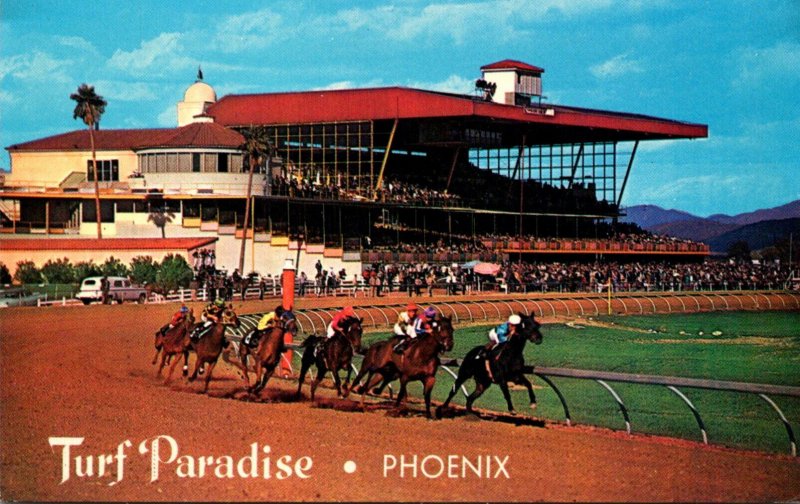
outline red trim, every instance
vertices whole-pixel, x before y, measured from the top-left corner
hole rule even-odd
[[[126,238],[88,239],[69,238],[59,239],[0,239],[0,250],[8,251],[15,250],[148,250],[184,250],[189,251],[214,244],[219,238],[168,238],[164,239],[150,238]]]
[[[516,60],[509,59],[505,59],[500,61],[482,66],[481,71],[490,70],[502,70],[513,69],[533,72],[544,73],[544,69],[539,67],[535,66]]]

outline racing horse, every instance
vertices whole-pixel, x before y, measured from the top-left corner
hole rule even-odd
[[[439,354],[452,349],[454,341],[454,331],[451,318],[437,315],[431,324],[433,332],[419,336],[399,355],[393,349],[396,337],[372,345],[367,351],[360,370],[353,383],[359,383],[363,377],[367,377],[366,382],[357,390],[361,395],[361,404],[363,409],[366,392],[378,383],[378,379],[384,381],[377,391],[379,392],[392,380],[399,379],[400,387],[396,400],[396,407],[400,407],[406,396],[406,386],[409,381],[421,381],[423,384],[427,418],[431,418],[431,393],[436,380],[436,373],[440,364]]]
[[[197,356],[193,372],[189,378],[190,382],[195,380],[199,372],[205,364],[209,364],[206,371],[204,385],[202,393],[206,393],[209,385],[213,370],[226,343],[225,336],[225,332],[228,325],[238,327],[240,326],[240,322],[231,305],[228,305],[223,311],[219,322],[214,323],[198,341],[192,341],[190,337],[184,349],[188,352],[191,348],[195,352]]]
[[[296,335],[297,329],[296,320],[291,319],[267,329],[261,336],[257,346],[253,350],[245,344],[239,344],[239,354],[246,388],[248,392],[258,394],[263,390],[280,362],[282,355],[287,349],[284,342],[284,335],[288,332]],[[249,356],[253,357],[255,365],[255,385],[250,386],[247,361]]]
[[[531,410],[537,407],[536,398],[531,384],[524,372],[525,365],[523,352],[526,344],[529,341],[537,345],[541,343],[543,338],[540,330],[540,324],[531,316],[520,314],[520,330],[505,343],[498,346],[491,351],[487,351],[485,346],[478,346],[469,351],[464,358],[458,372],[457,378],[445,402],[437,408],[437,417],[441,417],[442,410],[448,406],[450,401],[464,382],[471,378],[475,379],[476,389],[467,397],[466,406],[467,412],[472,413],[472,403],[493,383],[498,384],[502,391],[510,413],[515,414],[508,387],[508,381],[525,386],[528,392]]]
[[[171,380],[172,374],[179,360],[176,356],[182,353],[184,357],[184,367],[186,370],[188,363],[188,350],[189,336],[195,325],[194,312],[190,310],[181,323],[168,330],[163,334],[159,331],[156,332],[155,337],[156,354],[153,359],[152,364],[156,363],[159,353],[161,353],[161,361],[157,372],[157,376],[161,376],[162,371],[166,363],[171,363],[165,382],[167,385]]]
[[[301,361],[301,367],[296,397],[299,398],[306,374],[311,366],[315,365],[317,369],[316,377],[311,381],[310,398],[314,400],[316,388],[329,370],[332,372],[338,396],[345,397],[349,388],[352,369],[351,365],[354,354],[361,351],[362,326],[363,318],[348,319],[342,331],[336,331],[331,338],[312,335],[305,339],[301,345],[304,349]],[[343,392],[339,372],[343,369],[347,370]]]

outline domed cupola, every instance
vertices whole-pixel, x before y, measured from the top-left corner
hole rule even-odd
[[[203,115],[208,105],[216,102],[216,94],[213,88],[208,84],[203,81],[203,75],[202,70],[198,68],[197,80],[190,86],[186,89],[183,101],[177,103],[178,119],[178,127],[184,126],[196,122],[207,122],[211,119],[207,117],[195,117]]]

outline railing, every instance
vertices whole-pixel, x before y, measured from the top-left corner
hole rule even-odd
[[[595,381],[606,389],[616,402],[625,421],[627,434],[631,434],[631,418],[620,394],[606,382],[632,383],[655,386],[664,386],[682,400],[692,413],[698,425],[704,444],[708,444],[708,436],[701,414],[689,398],[680,391],[677,387],[744,393],[756,395],[766,402],[776,412],[786,431],[789,441],[789,450],[792,456],[797,456],[797,443],[791,424],[778,405],[766,394],[800,398],[800,387],[774,385],[662,376],[561,368],[537,367],[527,366],[525,372],[539,377],[552,388],[560,400],[567,424],[571,426],[572,422],[566,398],[550,377],[562,377]],[[450,360],[441,364],[448,366],[460,366],[461,360]]]

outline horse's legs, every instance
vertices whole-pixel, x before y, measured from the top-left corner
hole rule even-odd
[[[249,380],[247,365],[248,353],[246,345],[240,343],[239,351],[239,355],[241,362],[241,367],[243,374],[243,378],[245,383],[245,387],[248,388],[250,387]]]
[[[301,394],[302,385],[304,384],[305,377],[311,365],[310,359],[306,358],[306,353],[310,349],[306,349],[303,354],[301,360],[301,367],[298,379],[298,386],[296,394],[296,398],[300,398]]]
[[[537,403],[534,391],[531,382],[522,374],[520,374],[515,381],[515,383],[524,385],[527,389],[529,397],[529,402],[531,410],[537,408]]]
[[[313,401],[315,397],[315,391],[317,387],[324,377],[324,376],[327,371],[325,365],[318,362],[317,365],[318,370],[316,376],[311,384],[311,400]]]
[[[506,381],[505,377],[501,377],[498,383],[502,391],[504,397],[507,403],[508,411],[512,414],[516,414],[512,403],[507,381]]]
[[[216,365],[217,361],[218,360],[214,360],[210,362],[209,363],[208,368],[206,374],[203,391],[201,392],[206,393],[208,393],[207,392],[212,375],[213,370]]]
[[[259,394],[266,386],[268,381],[271,377],[274,372],[276,366],[265,366],[263,374],[262,374],[260,382],[258,386],[257,390]]]
[[[467,411],[471,413],[473,412],[472,407],[473,402],[488,388],[489,384],[482,381],[476,380],[476,387],[474,391],[467,397],[466,406]]]
[[[423,381],[424,391],[424,396],[426,408],[426,413],[428,419],[432,418],[431,413],[431,398],[432,390],[434,386],[435,382],[435,375],[430,375],[425,377]]]
[[[185,378],[188,374],[189,364],[188,366],[189,351],[186,347],[183,351],[184,364],[182,370],[182,374]]]
[[[155,365],[157,361],[158,356],[162,349],[163,344],[159,341],[161,340],[160,336],[160,331],[155,332],[155,339],[154,344],[156,351],[152,361],[152,365]]]
[[[334,364],[334,368],[330,370],[333,376],[334,384],[337,391],[337,397],[341,397],[342,395],[341,384],[341,380],[339,375],[339,371]]]
[[[261,362],[260,358],[256,358],[255,361],[254,384],[248,388],[248,392],[254,393],[258,393],[264,387],[260,386],[265,372],[265,369],[262,362]]]
[[[194,381],[197,377],[199,369],[202,366],[203,360],[198,353],[198,355],[195,364],[194,369],[191,375],[188,379],[190,382]]]
[[[162,353],[161,356],[160,363],[157,372],[157,377],[160,377],[163,369],[164,368],[166,363],[167,363],[166,357],[167,357],[166,353]],[[157,356],[158,354],[158,350],[156,355]],[[154,362],[155,364],[155,359]]]
[[[441,411],[447,407],[452,399],[457,393],[459,389],[463,384],[465,382],[474,375],[474,372],[466,360],[460,367],[455,381],[451,389],[445,402],[437,408],[437,416],[441,417]]]
[[[405,376],[400,376],[400,387],[396,401],[395,406],[399,408],[402,402],[405,398],[407,392],[406,387],[408,380]]]
[[[347,374],[344,383],[344,392],[342,396],[344,398],[346,398],[349,393],[349,390],[351,382],[350,382],[352,371],[352,361],[348,361],[346,364],[347,368]]]
[[[170,383],[174,370],[180,360],[178,358],[174,358],[169,368],[167,377],[166,378],[164,384],[166,385]],[[162,368],[164,364],[164,359],[162,357]],[[159,372],[160,374],[160,370],[159,368]]]

